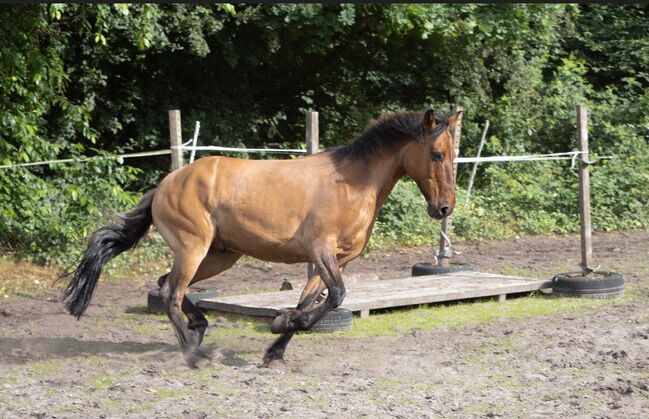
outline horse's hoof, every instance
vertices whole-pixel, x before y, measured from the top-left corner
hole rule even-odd
[[[288,312],[281,312],[271,323],[270,329],[272,333],[277,334],[283,333],[287,331],[290,317]]]
[[[272,368],[280,366],[285,366],[286,364],[285,360],[284,360],[282,355],[278,355],[277,353],[273,352],[268,352],[264,357],[263,361],[260,367],[267,368]]]
[[[210,357],[197,347],[193,347],[189,349],[184,353],[185,360],[190,368],[201,368],[208,365],[210,362]]]

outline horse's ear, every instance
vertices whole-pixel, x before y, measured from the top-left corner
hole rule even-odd
[[[429,132],[433,130],[437,123],[435,118],[434,111],[433,109],[430,109],[425,113],[423,123],[424,130],[425,132]]]
[[[448,119],[448,125],[450,129],[454,128],[460,119],[463,112],[464,111],[458,111]]]

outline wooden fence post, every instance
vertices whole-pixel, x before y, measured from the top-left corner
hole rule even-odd
[[[318,112],[310,111],[306,113],[306,145],[307,155],[311,155],[317,153],[319,150],[319,116]],[[307,263],[307,273],[309,279],[315,274],[315,266],[311,263]]]
[[[577,140],[578,150],[582,153],[579,158],[579,199],[581,230],[581,260],[582,274],[585,276],[591,274],[593,265],[591,227],[590,200],[590,184],[588,162],[589,159],[587,109],[585,105],[577,105]]]
[[[173,147],[180,147],[182,143],[181,118],[179,110],[169,110],[169,127],[170,133],[171,155],[171,170],[173,171],[183,167],[183,154],[181,149]]]
[[[448,266],[448,262],[445,260],[451,256],[446,254],[447,248],[447,237],[450,238],[452,227],[452,215],[442,218],[439,246],[439,253],[440,257],[437,258],[437,266]],[[457,122],[453,135],[453,139],[456,156],[459,156],[459,152],[461,132],[462,114]],[[454,163],[453,168],[453,181],[456,182],[457,168],[457,163]],[[463,107],[455,104],[454,108],[454,112],[463,111]],[[448,252],[452,251],[451,247],[449,242]]]
[[[307,155],[316,154],[319,150],[319,116],[318,112],[310,111],[306,113],[306,143]]]

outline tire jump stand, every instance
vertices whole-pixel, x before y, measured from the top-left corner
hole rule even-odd
[[[445,217],[442,222],[442,226],[440,232],[440,246],[434,257],[434,263],[429,262],[417,263],[412,266],[411,275],[412,277],[443,274],[462,271],[474,271],[473,265],[468,264],[456,263],[449,261],[452,257],[452,247],[449,235],[447,233],[450,228],[451,223],[449,217]]]
[[[624,278],[620,273],[599,271],[599,266],[593,267],[591,218],[590,211],[590,187],[588,166],[598,160],[588,160],[588,144],[587,111],[585,105],[577,105],[577,143],[579,151],[579,199],[581,230],[581,272],[573,273],[561,273],[554,276],[552,280],[552,289],[554,295],[565,297],[600,298],[606,298],[620,296],[624,294]]]

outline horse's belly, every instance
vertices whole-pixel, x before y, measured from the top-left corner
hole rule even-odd
[[[262,222],[253,218],[243,217],[241,213],[236,216],[222,215],[216,223],[216,234],[215,241],[219,246],[239,252],[265,261],[291,263],[305,262],[309,260],[308,253],[300,239],[299,231],[300,223],[289,220],[279,223]]]

